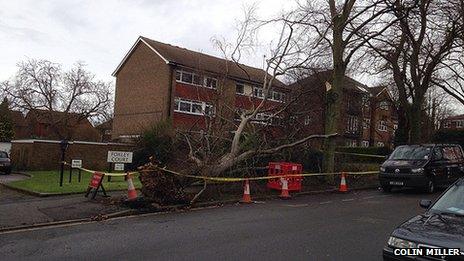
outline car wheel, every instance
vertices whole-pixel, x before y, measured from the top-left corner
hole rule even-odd
[[[382,188],[383,192],[389,193],[390,191],[391,193],[392,187],[388,185],[387,185],[383,185]]]
[[[425,189],[426,192],[430,194],[434,193],[435,191],[435,184],[433,180],[429,179],[427,183],[427,185]]]

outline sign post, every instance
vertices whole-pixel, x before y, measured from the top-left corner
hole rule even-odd
[[[109,170],[111,173],[112,167],[113,162],[115,170],[120,170],[121,168],[121,163],[122,165],[122,170],[124,170],[124,164],[127,163],[132,163],[133,156],[133,152],[117,151],[108,151],[107,161],[109,164]],[[111,177],[109,175],[108,180],[108,181],[112,180],[110,179]]]
[[[89,184],[88,187],[85,197],[89,197],[88,196],[92,190],[94,190],[92,195],[91,199],[94,199],[96,196],[99,189],[100,187],[105,197],[107,196],[106,191],[103,186],[102,181],[103,183],[104,173],[96,172],[94,172]]]
[[[71,183],[72,179],[72,173],[73,169],[78,169],[79,173],[78,178],[79,183],[81,180],[81,172],[80,168],[82,168],[82,160],[78,159],[72,159],[71,164],[69,175],[69,183]]]
[[[124,167],[125,167],[124,163],[115,163],[114,166],[114,170],[117,171],[124,171]]]

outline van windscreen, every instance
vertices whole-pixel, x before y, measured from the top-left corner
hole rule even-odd
[[[431,149],[430,147],[418,146],[400,146],[394,150],[389,159],[396,160],[425,160],[429,159],[430,155]]]
[[[8,156],[6,152],[0,151],[0,158],[8,158]]]

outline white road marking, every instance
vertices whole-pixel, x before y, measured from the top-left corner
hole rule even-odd
[[[324,201],[326,202],[322,202],[318,203],[322,205],[323,204],[328,204],[334,202],[332,201]]]
[[[356,199],[352,198],[350,199],[343,199],[342,202],[354,201]]]

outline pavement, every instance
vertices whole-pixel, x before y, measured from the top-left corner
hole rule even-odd
[[[63,196],[41,197],[36,197],[18,192],[0,185],[0,229],[23,226],[74,219],[90,218],[99,215],[104,215],[121,211],[126,209],[101,200],[90,200],[84,197],[84,194],[79,194]],[[10,175],[0,175],[0,183],[5,183],[29,177],[17,174]],[[108,194],[114,197],[121,196],[125,192],[109,192]]]
[[[135,259],[160,260],[348,260],[381,260],[381,252],[391,231],[398,225],[413,216],[423,212],[418,203],[420,199],[435,199],[439,194],[423,194],[413,191],[403,191],[386,194],[377,190],[361,190],[345,194],[327,193],[297,197],[289,201],[275,200],[248,205],[229,205],[217,208],[206,208],[193,211],[159,214],[151,214],[113,219],[105,221],[28,230],[5,233],[0,233],[0,250],[2,260],[64,260],[98,259],[103,260],[131,260]]]

